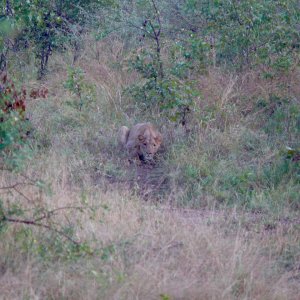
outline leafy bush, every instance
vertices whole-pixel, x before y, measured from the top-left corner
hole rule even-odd
[[[131,68],[141,74],[143,81],[130,87],[127,91],[140,103],[142,103],[146,108],[153,107],[158,107],[165,112],[169,119],[173,121],[178,121],[184,126],[187,120],[187,115],[193,108],[194,99],[199,96],[199,92],[194,87],[192,81],[188,81],[184,75],[188,69],[193,66],[188,61],[190,55],[200,51],[197,46],[189,48],[194,50],[189,54],[183,47],[179,50],[174,47],[170,53],[168,59],[162,57],[162,50],[164,42],[162,22],[160,12],[155,1],[151,1],[148,13],[146,13],[141,29],[146,43],[142,50],[135,54],[133,59],[128,62]],[[180,59],[185,55],[185,60],[181,64]],[[185,81],[181,80],[185,77]]]
[[[282,71],[287,70],[293,65],[296,60],[295,55],[299,48],[299,31],[297,28],[300,15],[297,1],[272,1],[268,0],[260,1],[253,0],[251,1],[187,1],[179,6],[177,10],[180,17],[186,21],[181,24],[184,29],[191,30],[195,32],[194,36],[204,36],[206,41],[210,44],[215,53],[216,63],[229,65],[239,69],[246,67],[252,66],[258,63],[270,66]]]
[[[30,129],[30,122],[25,118],[26,100],[26,88],[19,90],[16,88],[14,83],[10,80],[4,71],[0,76],[0,143],[0,158],[1,168],[9,166],[14,169],[19,167],[26,153],[29,149],[25,147],[27,135]]]
[[[76,108],[77,106],[79,110],[81,110],[83,106],[88,106],[88,104],[94,101],[96,96],[95,88],[94,85],[93,85],[89,83],[85,80],[83,71],[79,68],[75,68],[70,67],[69,69],[68,67],[68,77],[64,85],[65,87],[66,88],[74,94],[78,100],[75,104]]]
[[[61,1],[55,0],[49,1],[45,0],[29,1],[23,1],[13,0],[11,1],[6,1],[6,5],[2,8],[7,20],[13,20],[14,26],[19,28],[19,32],[14,39],[16,45],[20,41],[25,41],[22,48],[30,48],[34,54],[38,64],[38,78],[42,78],[47,73],[48,62],[50,57],[54,51],[65,51],[67,43],[73,46],[74,52],[73,60],[76,61],[79,52],[81,48],[81,34],[84,30],[85,23],[92,22],[90,19],[90,13],[92,8],[104,6],[109,6],[111,1],[105,1],[101,2],[77,0],[75,1]],[[11,47],[7,50],[17,50]]]

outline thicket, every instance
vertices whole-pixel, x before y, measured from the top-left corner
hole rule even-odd
[[[295,1],[185,1],[181,2],[175,1],[158,2],[154,1],[119,1],[114,12],[117,17],[112,19],[112,25],[121,36],[129,40],[131,55],[129,66],[140,74],[144,80],[129,88],[129,92],[140,103],[146,106],[158,104],[161,109],[173,112],[171,119],[185,123],[186,113],[193,109],[193,100],[200,95],[198,90],[194,88],[194,79],[206,72],[209,66],[221,67],[236,72],[240,72],[259,67],[263,72],[262,76],[271,77],[277,76],[283,72],[287,72],[299,63],[299,4]],[[118,26],[122,27],[122,32],[118,31]]]
[[[48,90],[43,87],[29,90],[26,86],[27,82],[19,82],[26,76],[10,76],[10,73],[18,72],[18,68],[33,59],[36,66],[37,79],[43,79],[48,70],[48,63],[53,51],[64,51],[67,44],[72,45],[74,63],[80,47],[80,39],[87,19],[88,9],[94,1],[2,1],[2,9],[0,19],[0,155],[0,166],[1,172],[5,173],[7,179],[14,178],[18,181],[1,187],[1,191],[7,191],[6,196],[0,198],[0,232],[8,231],[8,225],[13,223],[28,226],[18,232],[26,239],[22,247],[33,247],[36,242],[32,231],[33,227],[42,227],[60,238],[48,241],[44,246],[37,244],[36,251],[42,255],[49,248],[54,247],[59,252],[63,249],[67,255],[76,255],[82,251],[89,251],[89,247],[82,242],[77,241],[73,236],[74,232],[72,225],[58,222],[54,219],[62,212],[71,211],[82,212],[92,208],[83,203],[71,206],[54,208],[42,203],[40,196],[50,192],[48,185],[38,178],[31,178],[23,173],[24,166],[28,161],[35,150],[32,142],[35,138],[30,121],[26,116],[26,101],[29,97],[36,98],[47,98]],[[90,87],[79,81],[80,88],[72,88],[72,78],[70,74],[69,88],[79,95],[82,102],[81,94],[85,95],[85,89]],[[30,186],[39,196],[30,199],[18,189],[23,186]],[[17,193],[20,199],[17,203],[11,200],[12,193]],[[70,243],[65,247],[60,239],[64,239]],[[22,57],[20,61],[15,57]]]

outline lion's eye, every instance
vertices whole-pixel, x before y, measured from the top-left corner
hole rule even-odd
[[[156,144],[153,144],[154,147],[156,147]]]
[[[148,143],[144,143],[145,147],[147,144]]]

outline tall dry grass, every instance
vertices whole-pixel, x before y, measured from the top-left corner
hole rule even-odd
[[[288,177],[279,167],[269,176],[270,182],[263,176],[264,168],[281,159],[278,142],[296,144],[296,134],[290,131],[290,137],[271,135],[261,127],[273,116],[269,106],[262,112],[257,111],[257,102],[262,98],[268,102],[271,91],[277,93],[277,81],[267,83],[256,74],[251,72],[237,77],[217,69],[210,70],[207,76],[199,78],[199,86],[203,96],[196,101],[197,109],[190,117],[188,128],[181,128],[150,112],[144,112],[122,93],[122,89],[138,79],[136,74],[131,75],[120,65],[126,56],[123,45],[117,40],[98,42],[86,37],[86,46],[76,65],[84,69],[86,79],[95,85],[97,97],[90,107],[79,112],[71,103],[74,97],[62,86],[67,76],[67,66],[71,65],[70,52],[53,57],[51,68],[55,74],[51,73],[43,83],[49,88],[50,94],[48,100],[36,99],[27,104],[34,130],[31,145],[35,153],[22,172],[29,178],[42,180],[46,186],[41,194],[39,188],[25,185],[0,196],[14,203],[24,203],[25,208],[31,208],[31,199],[36,206],[52,208],[86,205],[91,208],[81,212],[77,210],[63,210],[54,218],[55,222],[72,228],[75,240],[86,241],[91,249],[77,253],[68,241],[44,229],[12,224],[1,233],[0,254],[0,299],[298,299],[300,294],[299,273],[300,252],[299,227],[299,208],[297,204],[297,187],[292,176]],[[165,138],[164,149],[161,154],[161,171],[165,173],[167,185],[159,198],[162,203],[144,200],[139,190],[137,174],[124,163],[126,158],[116,145],[116,132],[120,125],[130,125],[143,120],[156,120]],[[2,172],[0,180],[2,186],[8,186],[18,181],[20,177]],[[294,98],[298,88],[294,77],[285,79]],[[272,179],[287,176],[287,180],[276,185]],[[193,207],[199,209],[189,209],[181,207]]]
[[[101,254],[70,261],[44,261],[33,253],[25,253],[15,247],[15,238],[10,231],[4,237],[6,242],[1,244],[1,259],[2,271],[0,290],[2,299],[42,299],[46,298],[61,299],[157,299],[164,298],[171,299],[298,299],[299,289],[297,270],[282,267],[289,247],[297,247],[297,239],[289,225],[278,225],[275,229],[267,230],[251,216],[236,215],[234,211],[223,214],[211,211],[206,212],[173,210],[167,208],[150,206],[131,196],[117,191],[105,193],[95,188],[89,198],[90,203],[106,205],[107,209],[98,211],[93,220],[81,217],[82,228],[76,228],[78,236],[92,241],[93,246],[110,249],[106,255]],[[74,203],[78,194],[63,190],[52,198],[54,206]]]

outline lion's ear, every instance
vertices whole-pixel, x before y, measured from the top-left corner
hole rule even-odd
[[[154,138],[156,143],[160,144],[162,141],[162,137],[160,134],[158,135]]]
[[[141,142],[145,141],[145,139],[144,135],[140,134],[139,136],[138,134],[138,140]]]

